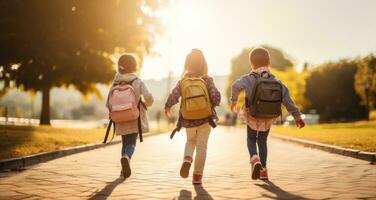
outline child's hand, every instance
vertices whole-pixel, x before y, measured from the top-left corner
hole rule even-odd
[[[171,109],[169,108],[165,108],[165,116],[166,114],[167,118],[171,118],[172,114],[171,113]]]
[[[231,111],[235,113],[237,113],[237,108],[236,103],[232,103],[234,104],[231,104]]]
[[[304,120],[300,119],[296,119],[298,120],[295,120],[296,125],[298,128],[302,128],[306,125],[305,124]]]

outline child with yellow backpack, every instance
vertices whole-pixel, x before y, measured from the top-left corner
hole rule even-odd
[[[171,139],[175,132],[180,130],[181,127],[186,128],[187,140],[185,147],[184,158],[180,173],[181,177],[186,178],[189,176],[190,167],[193,161],[193,155],[196,148],[196,151],[192,184],[202,184],[202,177],[206,158],[208,138],[212,127],[216,127],[215,122],[218,118],[214,108],[215,106],[219,106],[221,98],[220,92],[218,90],[215,86],[212,78],[208,76],[208,69],[206,61],[202,52],[198,49],[194,49],[187,55],[183,73],[181,79],[171,93],[165,105],[165,113],[170,119],[171,115],[170,108],[179,102],[179,98],[181,97],[181,103],[177,127],[171,135]]]

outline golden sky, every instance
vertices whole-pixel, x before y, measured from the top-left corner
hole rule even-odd
[[[141,73],[142,77],[148,79],[152,78],[157,79],[167,76],[169,69],[175,75],[180,75],[186,54],[193,48],[201,48],[208,62],[209,70],[212,75],[223,75],[229,73],[231,58],[238,54],[243,48],[261,44],[268,44],[282,49],[294,58],[297,67],[301,67],[306,61],[312,64],[319,64],[326,61],[358,56],[376,52],[376,0],[370,0],[230,0],[170,0],[172,4],[162,10],[160,14],[163,22],[166,27],[163,37],[157,39],[154,50],[159,56],[147,56]]]

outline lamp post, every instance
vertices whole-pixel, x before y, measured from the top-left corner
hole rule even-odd
[[[369,120],[369,93],[370,85],[371,84],[367,83],[365,85],[364,83],[364,87],[366,98],[366,108],[367,116],[367,120]]]

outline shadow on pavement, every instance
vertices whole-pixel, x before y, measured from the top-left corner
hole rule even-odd
[[[290,193],[284,190],[278,186],[276,185],[272,182],[268,180],[263,181],[268,184],[254,184],[270,192],[275,194],[277,196],[275,197],[268,195],[264,195],[263,193],[263,197],[269,198],[272,199],[309,199],[304,197]]]
[[[192,192],[187,190],[181,190],[178,197],[174,199],[177,200],[192,200]]]
[[[88,199],[92,200],[104,200],[108,198],[116,187],[121,183],[124,182],[125,179],[121,177],[120,177],[109,183],[101,190],[97,192],[95,192],[93,196]]]
[[[209,200],[213,200],[213,199],[207,191],[206,191],[202,185],[194,185],[195,190],[197,195],[195,198],[195,200],[199,200],[204,199]]]
[[[213,199],[210,194],[206,191],[202,185],[194,185],[194,188],[196,192],[196,197],[194,198],[192,198],[192,192],[187,190],[181,190],[178,197],[177,196],[176,200],[209,200],[213,200]]]

